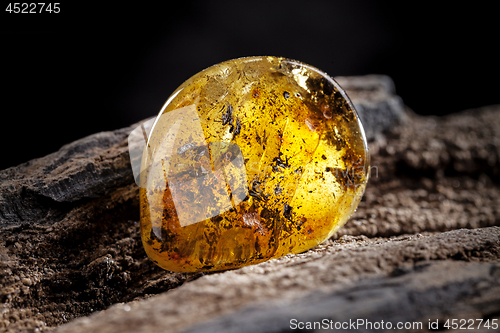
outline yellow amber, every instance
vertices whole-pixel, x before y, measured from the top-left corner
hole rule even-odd
[[[369,158],[364,131],[352,104],[345,93],[333,79],[316,68],[294,60],[276,57],[247,57],[224,62],[203,70],[186,81],[171,95],[160,112],[147,138],[147,147],[142,155],[140,200],[142,241],[147,255],[158,265],[167,270],[182,272],[223,270],[254,264],[291,253],[303,252],[326,240],[347,221],[358,205],[368,180]]]

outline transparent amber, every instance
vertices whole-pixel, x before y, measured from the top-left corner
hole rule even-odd
[[[223,270],[254,264],[291,253],[303,252],[326,240],[348,220],[360,201],[368,179],[369,161],[368,149],[362,126],[351,102],[336,82],[320,70],[297,61],[275,57],[247,57],[228,61],[213,66],[193,76],[179,87],[166,102],[147,137],[147,146],[142,156],[140,200],[142,241],[147,254],[158,265],[166,270],[187,272]]]

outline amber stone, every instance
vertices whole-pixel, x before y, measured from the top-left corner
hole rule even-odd
[[[306,251],[327,239],[347,221],[359,203],[368,180],[369,158],[367,145],[362,125],[347,95],[335,81],[322,71],[298,61],[283,58],[262,56],[236,59],[217,64],[196,74],[181,85],[169,98],[160,112],[147,136],[147,146],[142,155],[140,186],[141,235],[146,253],[158,265],[167,270],[183,272],[225,270],[258,263],[288,254]]]

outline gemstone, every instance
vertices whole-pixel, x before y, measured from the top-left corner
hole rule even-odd
[[[320,70],[301,62],[284,58],[259,56],[230,60],[203,70],[186,81],[170,96],[157,117],[134,131],[128,141],[134,173],[140,188],[141,235],[146,254],[159,266],[169,271],[187,272],[232,269],[307,250],[329,238],[349,219],[359,203],[368,180],[369,156],[363,128],[354,108],[346,94],[334,80]],[[134,140],[142,141],[133,152]]]

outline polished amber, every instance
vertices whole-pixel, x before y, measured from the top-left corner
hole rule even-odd
[[[350,101],[336,82],[320,70],[297,61],[275,57],[248,57],[217,64],[191,77],[174,92],[163,107],[148,137],[148,145],[143,154],[140,197],[142,241],[147,254],[158,265],[166,270],[187,272],[231,269],[310,249],[328,238],[348,220],[360,201],[368,178],[369,158],[367,145],[362,126]],[[173,115],[177,114],[162,122],[161,117]],[[175,132],[177,136],[173,140],[167,137]]]

